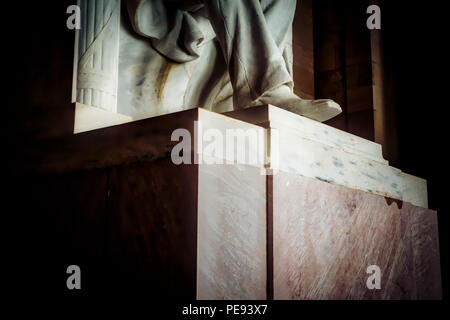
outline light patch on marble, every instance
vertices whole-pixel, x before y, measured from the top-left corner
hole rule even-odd
[[[246,166],[245,170],[241,170],[235,165],[199,165],[198,200],[198,238],[197,261],[197,299],[203,300],[208,299],[266,299],[266,177],[260,174],[259,168]]]
[[[216,160],[220,163],[236,163],[260,168],[264,168],[266,161],[267,143],[266,130],[262,127],[234,119],[212,112],[203,109],[199,109],[199,120],[195,125],[195,131],[197,136],[195,142],[195,150],[200,159],[207,160],[202,163],[210,163],[208,159]],[[218,146],[222,145],[219,154],[215,152],[214,143]]]
[[[132,121],[131,117],[122,115],[114,112],[110,112],[97,107],[93,107],[85,105],[79,103],[75,103],[75,111],[74,130],[74,134],[93,130],[116,125],[127,123]]]
[[[441,297],[437,220],[435,212],[406,203],[292,174],[280,172],[273,176],[273,226],[274,299],[435,299]],[[382,271],[381,290],[368,290],[366,286],[367,275],[366,270],[369,265],[378,265]]]

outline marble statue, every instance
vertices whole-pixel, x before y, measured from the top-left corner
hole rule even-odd
[[[120,0],[83,0],[81,4],[83,14],[82,21],[83,27],[78,36],[78,59],[77,102],[126,115],[139,119],[196,107],[201,107],[218,112],[224,112],[262,105],[270,104],[321,122],[338,115],[342,110],[333,100],[304,100],[293,93],[292,60],[292,25],[297,0],[126,0],[121,7]],[[128,12],[120,14],[120,8]]]
[[[82,20],[81,30],[77,32],[75,53],[76,57],[75,62],[77,66],[77,86],[74,94],[77,102],[90,106],[99,107],[111,112],[117,112],[117,95],[119,39],[120,0],[96,0],[94,1],[81,1],[82,16]]]

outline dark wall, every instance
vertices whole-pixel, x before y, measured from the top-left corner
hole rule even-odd
[[[302,0],[297,2],[296,11],[293,26],[293,66],[294,90],[297,95],[304,99],[314,99],[315,95],[314,70],[314,56],[313,21],[313,0]]]
[[[60,266],[52,266],[45,262],[49,252],[47,246],[51,231],[55,228],[62,228],[57,219],[51,221],[51,213],[40,209],[35,196],[44,191],[45,179],[41,181],[40,188],[36,188],[32,178],[23,172],[23,168],[28,160],[24,156],[26,150],[32,146],[36,146],[44,139],[72,134],[73,128],[74,110],[70,103],[72,80],[74,33],[66,28],[66,8],[74,2],[64,0],[60,1],[7,1],[1,10],[6,57],[2,66],[4,96],[2,106],[6,128],[5,140],[8,157],[3,157],[7,189],[5,196],[7,213],[4,229],[7,235],[11,256],[5,263],[6,267],[10,272],[7,277],[13,286],[11,290],[23,295],[45,289],[53,281],[47,276]],[[64,236],[58,239],[52,238],[54,247],[64,243]],[[64,244],[54,254],[63,256]],[[34,281],[30,281],[29,272],[35,273]],[[54,148],[64,148],[59,145]]]
[[[317,99],[331,98],[341,105],[343,113],[326,123],[332,126],[370,140],[374,141],[374,126],[372,64],[370,31],[366,27],[366,9],[369,1],[359,0],[338,1],[334,0],[314,0],[313,5],[314,19],[315,95]]]
[[[445,184],[447,182],[444,164],[446,144],[448,123],[446,96],[448,81],[445,80],[448,68],[448,58],[444,46],[447,36],[448,27],[441,2],[435,1],[422,2],[410,1],[393,1],[383,0],[381,4],[383,20],[382,25],[385,36],[385,55],[392,70],[394,91],[398,117],[397,122],[399,141],[399,166],[403,171],[428,179],[429,206],[438,212],[440,235],[442,274],[444,284],[443,289],[444,297],[448,297],[447,275],[448,263],[447,253],[449,248],[445,240],[447,239],[448,213],[447,199]]]
[[[4,30],[9,30],[6,34],[9,58],[5,60],[4,67],[8,76],[4,78],[6,90],[6,100],[4,109],[7,113],[7,124],[11,154],[11,168],[20,172],[20,166],[24,160],[21,152],[29,145],[33,145],[44,139],[66,136],[70,136],[73,132],[74,118],[74,110],[71,100],[73,65],[73,53],[75,32],[66,28],[67,8],[73,1],[62,1],[31,1],[24,4],[9,4],[3,14],[7,25]]]

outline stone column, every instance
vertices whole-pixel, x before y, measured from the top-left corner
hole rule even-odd
[[[76,102],[90,106],[98,107],[111,112],[116,112],[117,108],[118,59],[119,53],[120,2],[120,0],[79,0],[78,3],[81,9],[81,29],[77,31],[75,51],[75,62],[77,65],[76,78]]]

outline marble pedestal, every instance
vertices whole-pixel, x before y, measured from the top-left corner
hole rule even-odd
[[[28,151],[29,170],[36,173],[31,188],[36,191],[34,204],[48,222],[45,247],[53,262],[80,264],[87,272],[86,289],[96,292],[139,292],[159,298],[234,299],[433,299],[441,296],[438,236],[436,212],[427,209],[426,182],[392,167],[383,159],[379,145],[271,106],[265,106],[223,115],[200,109],[194,109],[78,134]],[[207,132],[224,137],[229,129],[255,132],[257,139],[242,148],[248,153],[254,151],[260,156],[255,161],[230,159],[227,152],[211,152]],[[177,141],[172,141],[172,133],[181,127],[193,136],[185,151],[190,153],[191,164],[174,165],[170,156]],[[368,265],[378,265],[381,271],[381,290],[369,290],[366,285]],[[60,251],[55,241],[64,244],[65,251]]]

